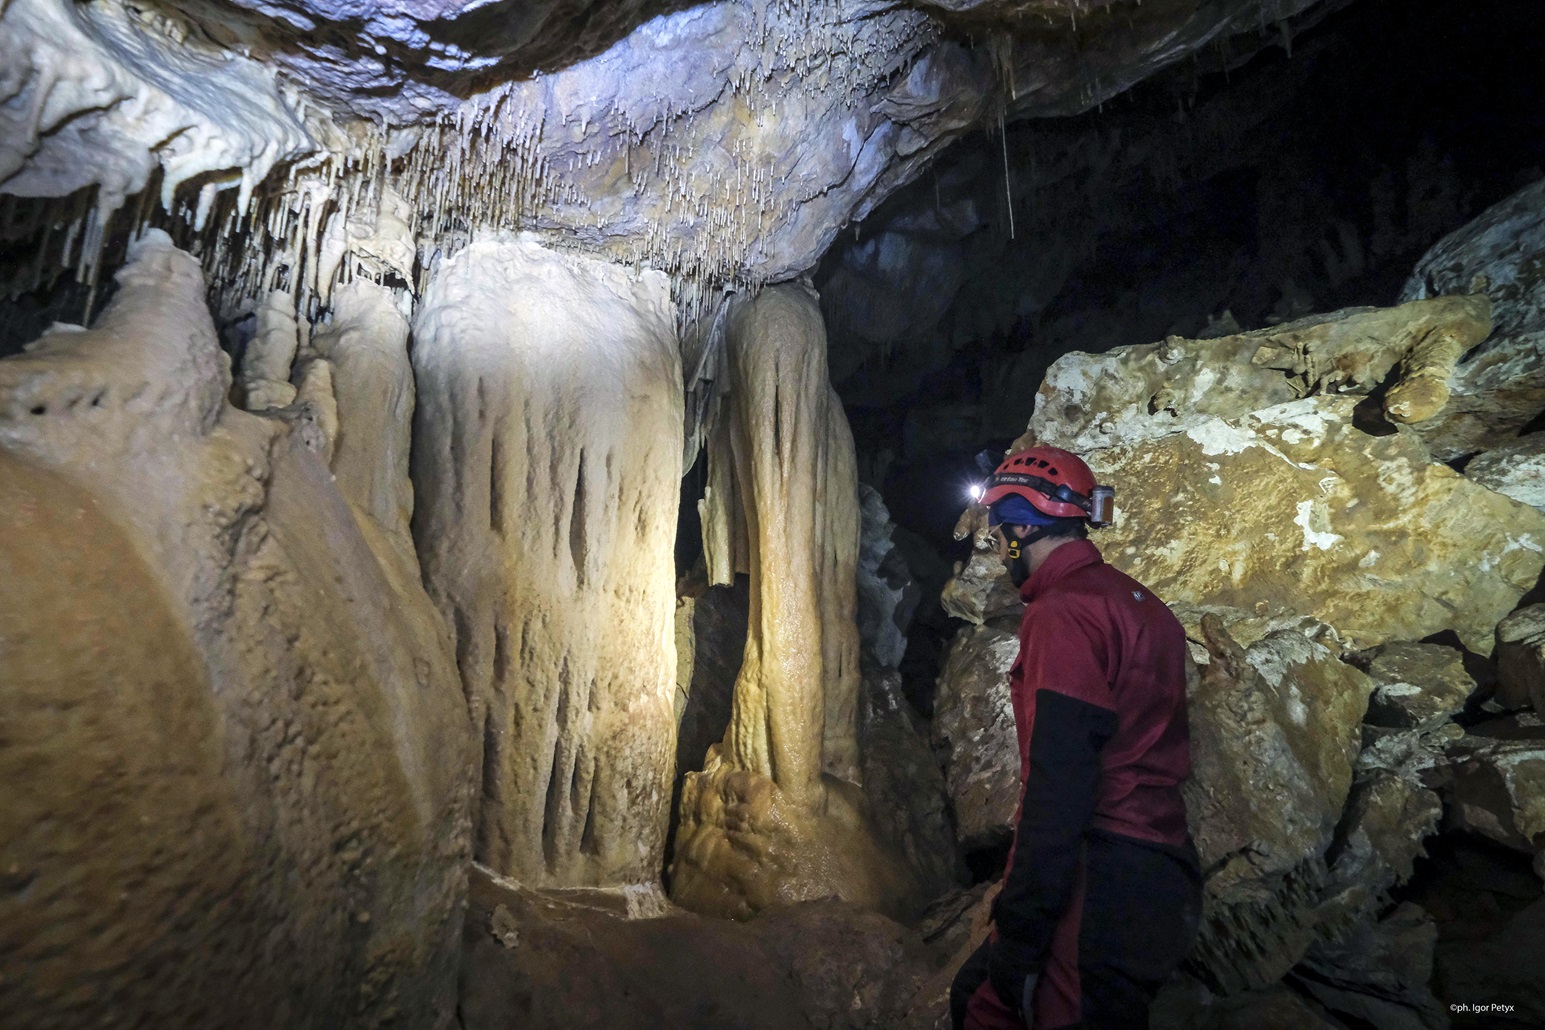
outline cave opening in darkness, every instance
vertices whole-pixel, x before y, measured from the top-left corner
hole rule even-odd
[[[867,481],[881,490],[928,596],[909,644],[908,696],[927,713],[943,640],[954,631],[935,600],[951,566],[970,550],[952,532],[984,446],[998,453],[1025,430],[1045,370],[1062,354],[1256,329],[1322,311],[1395,303],[1414,263],[1430,245],[1545,173],[1545,46],[1526,26],[1536,14],[1527,2],[1492,4],[1462,13],[1435,2],[1352,4],[1233,68],[1224,50],[1206,51],[1083,115],[1018,122],[970,137],[836,242],[815,273],[830,327],[833,379],[852,421]]]

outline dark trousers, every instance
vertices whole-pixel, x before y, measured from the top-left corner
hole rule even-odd
[[[1070,1026],[1092,1030],[1147,1030],[1149,1007],[1158,990],[1192,948],[1200,916],[1201,878],[1194,849],[1167,847],[1099,831],[1088,832],[1081,892],[1077,892],[1063,920],[1066,931],[1053,946],[1073,951],[1048,959],[1076,971],[1073,1010],[1048,994],[1044,975],[1036,997],[1036,1030],[1061,1030]],[[954,1030],[1010,1030],[1024,1025],[1017,1015],[997,1000],[986,977],[992,945],[990,938],[961,966],[949,993]]]

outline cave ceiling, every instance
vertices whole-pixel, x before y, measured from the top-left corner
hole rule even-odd
[[[1277,42],[1345,0],[1057,0],[896,4],[865,0],[582,3],[340,2],[333,0],[8,0],[0,27],[0,195],[70,200],[77,222],[54,234],[49,263],[91,271],[103,241],[131,215],[160,206],[175,238],[202,234],[207,266],[220,278],[274,282],[273,265],[297,266],[326,236],[323,202],[342,209],[377,206],[387,187],[404,198],[407,223],[421,252],[452,249],[483,229],[533,230],[558,243],[703,283],[780,281],[810,270],[844,225],[864,217],[964,133],[1010,120],[1076,114],[1185,57],[1227,64]],[[209,255],[236,237],[247,254],[218,273]],[[13,241],[59,215],[9,216]],[[331,270],[313,259],[312,277]]]

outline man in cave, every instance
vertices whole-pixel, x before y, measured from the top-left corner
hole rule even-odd
[[[1185,688],[1186,644],[1182,628],[1165,604],[1146,587],[1107,564],[1087,537],[1088,526],[1109,524],[1112,494],[1076,455],[1058,448],[1036,447],[1007,457],[988,480],[984,495],[1000,556],[1027,605],[1020,628],[1020,653],[1009,678],[1021,759],[1022,797],[991,936],[962,966],[951,988],[951,1012],[955,1029],[1147,1028],[1149,1004],[1193,943],[1200,907],[1200,875],[1179,786],[1191,772]]]

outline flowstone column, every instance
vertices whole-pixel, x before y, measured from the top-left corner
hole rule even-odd
[[[657,881],[663,860],[674,759],[674,541],[681,471],[682,382],[666,278],[550,251],[528,240],[477,240],[437,270],[418,308],[412,354],[419,392],[412,467],[418,501],[413,527],[427,584],[454,628],[460,670],[483,740],[482,785],[475,854],[494,869],[535,885],[596,886]]]
[[[816,297],[809,289],[788,284],[765,291],[733,312],[727,328],[727,392],[709,441],[709,488],[703,505],[705,542],[711,579],[722,584],[741,571],[751,575],[751,606],[744,660],[736,683],[731,722],[723,743],[711,750],[704,770],[686,777],[671,873],[672,899],[698,911],[743,918],[768,904],[834,895],[880,908],[903,908],[916,888],[899,864],[874,843],[858,790],[855,734],[859,665],[855,608],[859,514],[853,440],[827,374],[825,334]]]

